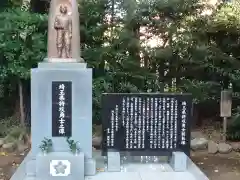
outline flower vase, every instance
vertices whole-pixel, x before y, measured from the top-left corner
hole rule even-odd
[[[74,153],[75,156],[78,156],[79,154],[80,153],[76,150]]]
[[[47,154],[47,150],[43,150],[42,152],[43,156],[46,156]]]

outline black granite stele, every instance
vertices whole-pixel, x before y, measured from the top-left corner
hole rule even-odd
[[[126,152],[134,156],[152,156],[171,155],[172,152],[177,151],[185,152],[188,156],[190,153],[190,123],[192,116],[192,98],[191,94],[160,93],[160,94],[149,93],[133,94],[124,94],[126,93],[119,94],[116,93],[112,94],[103,94],[102,101],[102,118],[103,132],[102,151],[104,156],[108,150],[114,150],[122,152]]]
[[[71,137],[72,135],[72,82],[68,81],[53,81],[52,84],[52,136],[55,137]],[[59,109],[61,104],[59,103],[60,91],[59,86],[62,86],[60,85],[64,85],[64,96],[63,94],[64,100],[64,119],[64,125],[63,123],[65,133],[63,134],[62,135],[59,131],[60,123],[60,113]]]

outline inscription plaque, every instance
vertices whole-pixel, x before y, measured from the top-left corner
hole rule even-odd
[[[55,137],[71,137],[72,135],[72,82],[63,81],[63,82],[58,81],[54,81],[53,83],[52,81],[52,136]]]
[[[103,94],[102,101],[102,118],[103,132],[102,151],[104,156],[108,150],[113,149],[122,152],[127,152],[134,156],[151,156],[169,155],[174,151],[180,151],[185,152],[188,156],[190,153],[190,122],[192,115],[192,98],[191,94],[159,93],[161,94],[123,94],[114,94]]]

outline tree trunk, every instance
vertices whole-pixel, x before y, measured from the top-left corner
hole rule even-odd
[[[24,109],[23,94],[23,87],[22,82],[23,81],[19,80],[19,103],[20,117],[20,122],[21,126],[23,126],[24,128],[25,124],[25,114]]]

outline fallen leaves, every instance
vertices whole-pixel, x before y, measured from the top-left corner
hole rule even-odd
[[[97,170],[96,168],[97,172],[104,172],[106,170],[103,168],[97,168]]]
[[[12,165],[12,167],[18,167],[20,165],[17,163],[13,162]]]
[[[9,155],[5,152],[0,152],[0,156],[7,156]]]

